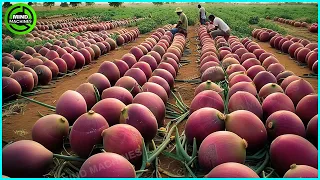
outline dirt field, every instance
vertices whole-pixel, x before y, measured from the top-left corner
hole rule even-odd
[[[312,42],[318,42],[318,34],[316,33],[312,33],[307,29],[309,28],[301,27],[295,27],[291,25],[278,22],[272,20],[268,20],[284,28],[288,33],[289,34],[293,36],[306,39]]]
[[[152,33],[141,35],[136,41],[126,45],[117,50],[113,51],[99,59],[87,69],[82,70],[78,75],[61,79],[54,84],[54,88],[47,90],[49,93],[38,95],[31,98],[43,102],[50,105],[54,105],[62,93],[68,90],[75,90],[80,84],[85,83],[88,76],[98,71],[100,64],[105,61],[110,61],[115,59],[119,59],[126,53],[128,53],[129,49],[134,46],[139,44],[147,38]],[[52,112],[43,107],[33,103],[28,103],[23,113],[4,118],[3,119],[3,140],[7,142],[12,141],[16,141],[24,139],[31,139],[31,130],[34,123],[40,118],[39,113],[46,115]],[[189,40],[187,52],[182,58],[184,60],[190,60],[191,63],[181,68],[176,79],[188,79],[196,77],[200,75],[198,71],[198,64],[195,62],[199,56],[197,51],[196,30],[196,25],[188,28],[188,40]],[[269,43],[264,43],[258,42],[260,46],[268,52],[273,53],[284,66],[288,70],[292,71],[298,75],[308,74],[312,72],[307,69],[297,65],[293,60],[290,60],[288,55],[280,54],[274,49],[269,47]],[[175,89],[179,91],[185,103],[189,106],[194,96],[194,92],[196,85],[192,85],[188,83],[181,83],[175,82]],[[160,155],[160,167],[165,170],[178,175],[183,175],[182,169],[176,162]],[[312,84],[316,91],[318,92],[317,79],[306,79]],[[183,132],[184,123],[181,123],[179,130]],[[145,177],[155,176],[151,173],[145,173]],[[173,101],[172,96],[169,101]]]
[[[295,73],[296,75],[301,76],[305,74],[309,74],[313,72],[306,67],[299,66],[296,62],[291,59],[290,58],[288,54],[282,54],[277,50],[273,48],[270,47],[269,43],[258,42],[257,40],[257,42],[261,47],[262,48],[268,52],[273,53],[275,56],[279,61],[285,68],[287,70],[289,70]],[[303,78],[306,80],[311,83],[316,92],[318,92],[318,79],[310,78]]]

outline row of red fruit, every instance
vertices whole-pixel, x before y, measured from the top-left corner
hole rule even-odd
[[[269,32],[269,37],[271,37],[270,42],[270,46],[290,55],[290,57],[296,59],[298,62],[303,63],[307,63],[309,69],[313,71],[313,72],[317,74],[318,72],[318,44],[316,43],[311,43],[309,40],[296,38],[290,35],[284,36],[271,30],[270,32],[268,29],[256,29],[252,31],[252,36],[257,39],[261,41],[268,41],[266,37]]]
[[[53,163],[53,157],[52,150],[61,150],[64,138],[68,136],[72,151],[85,160],[78,173],[79,177],[136,177],[134,166],[142,163],[143,140],[147,142],[154,138],[159,127],[164,125],[165,106],[170,90],[173,86],[174,76],[178,72],[174,69],[179,62],[185,45],[185,37],[179,33],[174,36],[167,30],[173,27],[169,25],[164,28],[160,28],[142,43],[130,49],[130,53],[125,54],[120,60],[102,62],[98,72],[88,77],[88,83],[81,84],[75,91],[69,90],[63,93],[58,100],[55,108],[56,114],[48,115],[38,120],[35,124],[32,131],[33,141],[24,140],[13,143],[5,147],[3,151],[3,174],[12,177],[36,177],[46,175],[49,168]],[[91,154],[92,149],[103,141],[104,153]],[[106,162],[113,162],[98,171],[91,171],[92,167],[100,166]],[[69,124],[73,126],[69,134]],[[23,151],[18,150],[24,145]],[[60,154],[57,158],[64,158]],[[75,158],[69,155],[68,159]],[[46,128],[55,126],[59,128]],[[98,98],[101,94],[102,101]],[[28,169],[22,168],[28,166]]]
[[[33,31],[32,32],[25,35],[27,42],[29,42],[33,43],[37,41],[46,40],[52,40],[60,38],[64,36],[70,36],[71,33],[76,33],[90,31],[104,31],[113,29],[118,27],[125,26],[134,22],[142,20],[144,18],[140,18],[140,19],[129,20],[125,20],[110,22],[105,22],[93,23],[90,21],[86,21],[72,22],[64,24],[59,24],[59,28],[51,28],[52,25],[38,25],[38,27],[35,27]],[[11,40],[12,38],[9,36],[3,34],[3,41]]]
[[[75,38],[63,39],[57,40],[52,44],[47,42],[44,46],[26,47],[24,51],[15,50],[11,54],[7,53],[2,53],[2,65],[3,77],[7,77],[5,82],[6,86],[3,86],[3,95],[4,99],[10,98],[10,97],[23,92],[31,92],[38,84],[43,85],[49,84],[52,79],[60,75],[66,75],[70,71],[81,68],[85,65],[89,64],[96,59],[121,45],[133,41],[139,36],[139,29],[127,30],[119,30],[121,36],[127,34],[126,39],[121,38],[121,42],[117,43],[109,37],[110,34],[97,33],[97,34],[89,31]]]
[[[267,136],[273,140],[270,147],[271,165],[279,175],[286,177],[317,177],[317,160],[311,157],[317,155],[317,114],[317,97],[311,84],[296,75],[290,71],[286,71],[273,54],[266,52],[256,43],[247,38],[241,40],[232,35],[227,42],[223,37],[218,37],[213,41],[204,27],[200,27],[198,32],[202,46],[200,62],[200,73],[205,65],[209,66],[202,74],[202,78],[206,75],[205,81],[196,88],[195,97],[190,106],[191,114],[187,122],[185,130],[188,139],[197,138],[201,143],[199,151],[199,162],[200,166],[210,172],[206,177],[258,177],[259,172],[254,172],[243,164],[246,158],[246,152],[256,151],[267,144]],[[218,82],[222,85],[225,77],[228,81],[229,89],[223,89],[213,82]],[[193,127],[201,125],[206,124],[200,131],[196,131]],[[213,147],[217,155],[210,155],[205,152],[211,152]],[[224,142],[228,142],[229,149],[225,148]],[[246,146],[243,146],[242,138],[246,140]],[[220,112],[226,112],[231,114],[224,115]],[[228,91],[227,97],[222,92]],[[292,164],[300,164],[298,166]]]
[[[309,31],[313,33],[317,33],[318,31],[318,24],[316,23],[314,23],[310,25],[307,25],[309,24],[305,22],[301,22],[293,20],[281,18],[275,17],[274,20],[275,21],[282,23],[288,24],[293,26],[296,27],[303,27],[308,28]]]

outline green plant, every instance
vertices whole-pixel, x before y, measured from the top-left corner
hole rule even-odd
[[[94,2],[86,2],[86,4],[85,2],[86,6],[91,6],[95,4]]]
[[[67,2],[63,2],[59,5],[62,7],[68,7],[69,6]]]
[[[163,5],[163,2],[153,2],[153,4],[159,6],[159,5]]]
[[[44,1],[43,6],[48,7],[52,8],[50,7],[54,6],[55,3],[53,2],[45,2]]]
[[[151,19],[149,18],[147,19],[145,19],[139,22],[138,24],[138,28],[141,34],[143,34],[147,33],[151,31],[156,27],[157,27],[157,23]]]
[[[72,7],[76,7],[80,5],[82,3],[80,2],[70,2],[70,4]]]
[[[255,16],[256,17],[250,17],[249,20],[249,24],[258,24],[259,22],[259,17]]]
[[[119,7],[124,3],[120,2],[109,2],[109,5],[113,7]]]
[[[13,5],[9,2],[4,2],[3,6],[4,8],[8,8],[9,7]]]

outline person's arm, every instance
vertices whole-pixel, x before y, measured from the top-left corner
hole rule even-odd
[[[213,22],[214,27],[214,31],[215,30],[219,29],[219,23],[216,21],[215,23],[216,18]]]
[[[182,23],[181,20],[179,20],[176,26],[176,28],[179,28],[180,27]]]
[[[184,18],[180,18],[179,21],[179,27],[184,23],[185,19]]]

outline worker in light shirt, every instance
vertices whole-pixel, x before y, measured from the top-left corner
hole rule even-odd
[[[199,10],[199,14],[200,24],[203,25],[205,24],[206,20],[206,12],[204,7],[203,7],[199,4],[198,6]]]
[[[222,36],[225,37],[226,41],[228,39],[231,33],[230,27],[220,18],[218,17],[213,16],[215,15],[210,15],[209,18],[210,21],[214,23],[212,24],[215,26],[214,30],[212,30],[209,32],[210,34],[213,39],[218,36]]]

